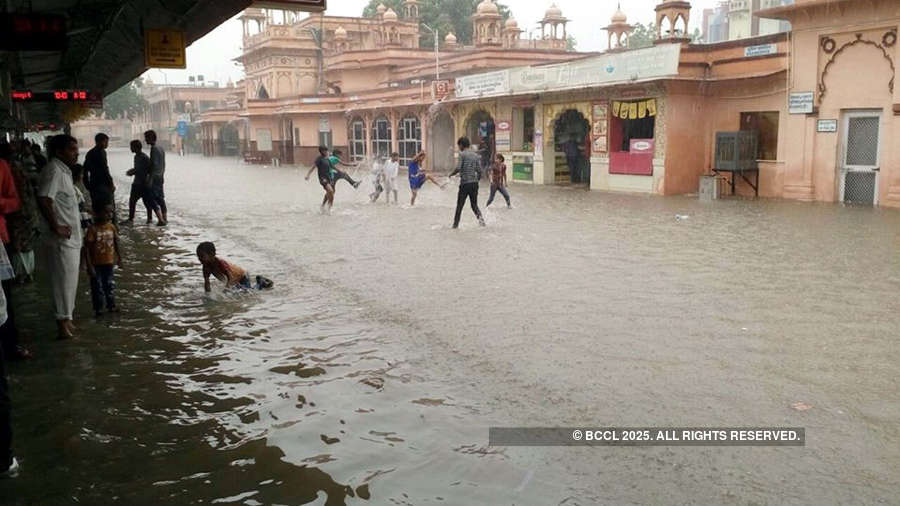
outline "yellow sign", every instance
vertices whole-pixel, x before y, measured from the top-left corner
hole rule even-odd
[[[613,116],[622,119],[642,119],[648,117],[652,117],[657,115],[657,104],[655,99],[650,99],[645,101],[631,102],[623,102],[613,101]]]
[[[154,68],[165,68],[186,69],[186,48],[184,32],[177,30],[169,30],[147,29],[144,34],[145,40],[145,62],[146,66]]]

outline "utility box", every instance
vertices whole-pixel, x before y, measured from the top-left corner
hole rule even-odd
[[[709,175],[700,177],[699,198],[702,201],[711,201],[719,198],[719,176]]]

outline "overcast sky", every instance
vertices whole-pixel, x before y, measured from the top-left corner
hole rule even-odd
[[[232,59],[240,55],[242,40],[242,29],[239,21],[231,19],[189,47],[187,51],[188,69],[163,71],[154,69],[144,75],[159,83],[187,83],[190,75],[203,75],[206,81],[219,81],[224,84],[230,78],[237,82],[242,76],[241,68],[233,63]],[[598,51],[606,49],[606,32],[601,29],[608,24],[611,16],[616,10],[617,0],[556,0],[564,15],[571,20],[567,31],[577,39],[579,51]],[[535,28],[552,1],[534,0],[505,0],[505,4],[509,6],[520,27],[524,29]],[[630,23],[639,22],[646,24],[655,21],[654,7],[658,4],[658,0],[621,0],[622,7]],[[368,0],[329,0],[327,14],[342,16],[360,16]],[[689,31],[700,27],[703,9],[713,7],[719,0],[693,0]]]

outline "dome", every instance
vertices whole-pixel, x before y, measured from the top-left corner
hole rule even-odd
[[[392,10],[394,9],[388,8],[386,12],[384,13],[383,17],[385,21],[396,21],[398,20],[398,16],[395,11]]]
[[[476,10],[478,14],[499,14],[499,10],[492,0],[484,0],[479,3]]]
[[[627,17],[619,7],[616,12],[612,15],[611,21],[613,24],[622,23],[622,24],[627,23]]]
[[[381,3],[377,6],[376,11],[379,14],[384,14],[387,9],[387,7],[382,3]]]
[[[448,33],[444,40],[445,40],[445,42],[449,44],[453,44],[457,43],[457,37],[451,32],[449,33]]]
[[[544,19],[562,18],[562,12],[560,8],[554,3],[545,13]]]
[[[347,38],[347,31],[341,26],[340,26],[334,31],[335,38],[339,39],[343,39]]]
[[[505,23],[505,27],[509,29],[517,29],[518,27],[516,20],[510,17]]]

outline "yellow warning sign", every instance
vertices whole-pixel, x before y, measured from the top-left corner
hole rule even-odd
[[[175,30],[146,29],[144,34],[145,40],[145,62],[146,66],[154,68],[171,68],[182,69],[186,68],[186,48],[184,32]]]

